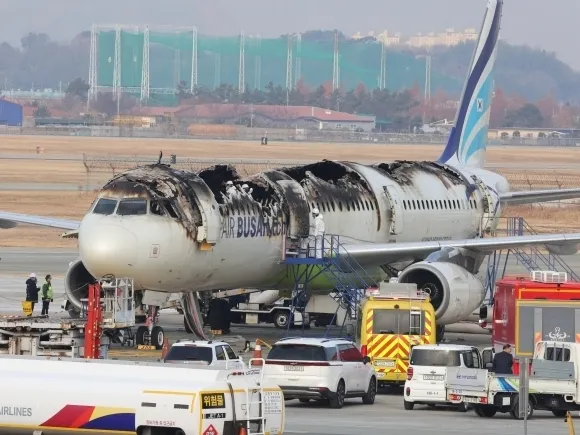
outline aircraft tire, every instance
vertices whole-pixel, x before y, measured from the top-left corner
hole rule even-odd
[[[137,329],[135,336],[135,342],[137,346],[146,344],[146,341],[148,341],[148,334],[149,336],[148,328],[145,326],[139,326]]]
[[[163,328],[160,326],[154,326],[152,330],[151,337],[151,346],[155,346],[156,350],[161,350],[163,346],[163,344],[165,337]]]

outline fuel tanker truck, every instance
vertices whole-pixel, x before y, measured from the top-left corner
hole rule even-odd
[[[0,357],[0,434],[56,435],[93,433],[98,434],[177,435],[249,435],[259,433],[282,434],[284,427],[284,401],[282,392],[278,386],[264,378],[261,368],[222,370],[209,367],[126,361],[44,358],[5,355]]]

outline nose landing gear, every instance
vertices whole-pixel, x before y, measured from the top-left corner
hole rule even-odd
[[[162,349],[165,337],[163,328],[157,325],[159,316],[159,307],[155,306],[149,306],[146,322],[146,325],[139,326],[136,332],[135,340],[137,345],[153,346],[157,351]]]

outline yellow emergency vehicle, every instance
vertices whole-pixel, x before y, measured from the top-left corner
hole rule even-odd
[[[379,386],[397,386],[405,383],[410,351],[414,345],[425,344],[432,344],[436,342],[435,312],[427,294],[417,290],[416,284],[385,283],[380,284],[379,288],[367,295],[361,304],[361,351],[364,356],[369,356],[375,369]]]

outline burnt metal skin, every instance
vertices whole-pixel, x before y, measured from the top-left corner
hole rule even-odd
[[[79,231],[79,249],[81,261],[71,268],[66,279],[67,294],[77,300],[84,294],[83,280],[108,274],[135,277],[135,289],[171,292],[202,291],[243,287],[291,289],[294,284],[281,263],[284,235],[290,235],[288,242],[308,235],[313,224],[311,210],[316,207],[323,213],[327,233],[340,235],[345,244],[418,242],[429,239],[451,240],[477,237],[480,227],[483,196],[478,192],[472,192],[471,197],[479,205],[471,208],[465,206],[469,185],[462,174],[446,166],[430,162],[400,162],[370,166],[349,162],[322,161],[313,164],[270,171],[241,179],[231,167],[218,166],[194,173],[177,170],[164,165],[152,165],[128,171],[113,178],[101,191],[99,198],[119,199],[136,197],[159,203],[168,202],[176,213],[176,217],[149,214],[136,216],[100,215],[89,212],[82,221]],[[253,189],[252,198],[242,194],[225,196],[225,183],[231,179],[238,185],[246,183]],[[395,258],[364,264],[368,267],[423,260],[427,255],[399,255]],[[427,203],[432,200],[458,204],[455,208],[427,209]],[[312,283],[310,290],[328,291],[332,283],[322,279]],[[154,247],[158,248],[158,256],[151,256]],[[474,263],[472,273],[480,266]]]

